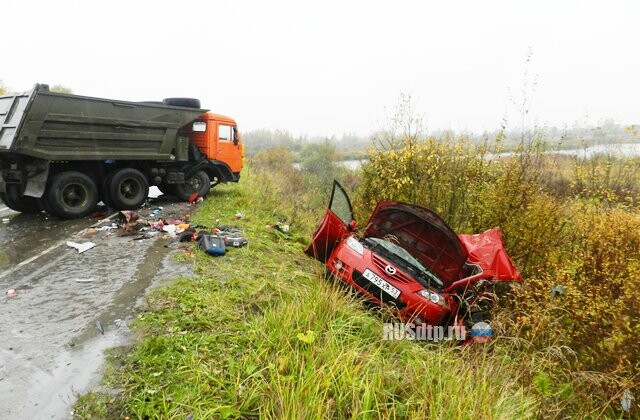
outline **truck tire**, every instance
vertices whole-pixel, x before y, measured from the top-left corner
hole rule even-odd
[[[181,200],[186,201],[194,194],[197,193],[199,197],[205,197],[208,193],[211,187],[211,182],[207,173],[201,170],[197,172],[191,177],[185,180],[184,184],[175,184],[173,191],[174,195]]]
[[[147,199],[149,192],[149,186],[147,178],[138,170],[131,168],[124,168],[118,170],[107,178],[111,178],[109,184],[109,196],[107,199],[111,201],[114,209],[121,210],[131,210],[139,208]]]
[[[201,109],[201,103],[199,99],[193,98],[165,98],[162,102],[166,105],[183,107]]]
[[[5,193],[0,193],[0,197],[7,207],[15,211],[28,214],[36,214],[42,211],[42,207],[38,198],[26,196],[20,194],[20,186],[13,184],[7,184]]]
[[[102,186],[100,191],[101,195],[101,201],[109,208],[114,208],[114,204],[111,196],[110,187],[111,181],[115,172],[112,172],[105,177],[102,183]]]
[[[68,219],[84,217],[95,210],[98,200],[98,190],[94,181],[88,176],[80,172],[72,171],[65,171],[54,176],[51,181],[45,192],[46,196],[46,206],[49,207],[53,214],[61,218]]]
[[[39,202],[44,211],[48,214],[52,216],[60,218],[61,216],[53,209],[49,203],[47,196],[47,192],[45,191],[43,195],[39,200]]]

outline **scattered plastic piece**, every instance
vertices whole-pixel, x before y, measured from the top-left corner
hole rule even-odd
[[[8,224],[10,221],[10,219],[8,218],[4,218],[2,219],[3,223]]]
[[[196,200],[198,197],[198,193],[196,193],[192,194],[189,198],[188,201],[193,204]]]
[[[171,238],[175,238],[177,236],[176,233],[177,233],[176,230],[177,230],[176,225],[170,224],[166,225],[165,224],[162,228],[163,231],[168,233]]]
[[[104,334],[104,328],[100,321],[98,320],[95,325],[96,325],[96,330],[102,334]]]
[[[139,218],[139,214],[136,212],[129,210],[123,210],[119,213],[123,216],[126,223],[131,223],[136,222]]]
[[[17,292],[15,288],[11,288],[6,291],[6,295],[9,296],[14,296],[18,293]]]
[[[79,243],[69,241],[65,243],[68,246],[77,249],[79,254],[80,254],[94,247],[95,247],[96,244],[92,242],[86,242],[81,244]]]
[[[245,215],[245,214],[241,212],[237,212],[235,215],[236,220],[237,219],[240,219],[244,217]]]
[[[550,293],[550,296],[553,298],[566,295],[566,290],[564,286],[560,285],[555,285],[552,289]]]
[[[151,229],[159,231],[163,230],[163,228],[165,224],[163,220],[159,220],[159,221],[150,223],[149,226]]]
[[[280,231],[284,233],[288,233],[290,230],[290,225],[286,224],[278,224],[277,227]]]
[[[78,278],[74,280],[79,283],[88,283],[96,281],[96,278]]]
[[[160,190],[160,189],[155,186],[151,186],[149,190],[148,198],[154,199],[164,195]]]
[[[625,389],[622,395],[621,400],[621,406],[622,410],[628,413],[631,409],[634,398],[635,399],[632,393],[627,389]]]

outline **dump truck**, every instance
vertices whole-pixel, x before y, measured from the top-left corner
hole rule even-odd
[[[194,98],[168,98],[161,101],[129,102],[53,92],[45,84],[38,84],[29,92],[0,96],[0,197],[9,208],[23,213],[36,213],[43,210],[54,216],[65,219],[83,217],[93,212],[100,201],[115,210],[127,210],[139,208],[147,199],[150,186],[155,185],[163,192],[185,200],[206,196],[211,187],[219,183],[238,182],[244,161],[241,137],[234,119],[202,109],[199,100]]]

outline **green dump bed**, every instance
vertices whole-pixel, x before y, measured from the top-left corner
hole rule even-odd
[[[161,104],[120,101],[51,92],[46,85],[36,85],[32,91],[22,94],[0,96],[0,157],[6,153],[18,154],[49,160],[169,160],[175,146],[178,130],[203,114],[207,110],[170,106]]]

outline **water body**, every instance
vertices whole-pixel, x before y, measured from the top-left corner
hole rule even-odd
[[[640,156],[640,142],[636,143],[606,144],[596,145],[578,149],[551,150],[546,153],[559,155],[574,156],[583,159],[588,159],[600,155],[606,155],[616,157],[635,157]],[[352,170],[358,169],[364,163],[368,161],[365,159],[359,159],[357,160],[347,160],[341,161],[338,163]],[[505,152],[498,154],[489,154],[489,158],[500,156],[510,156],[514,154],[513,152]],[[300,170],[300,164],[296,164],[296,168]]]

